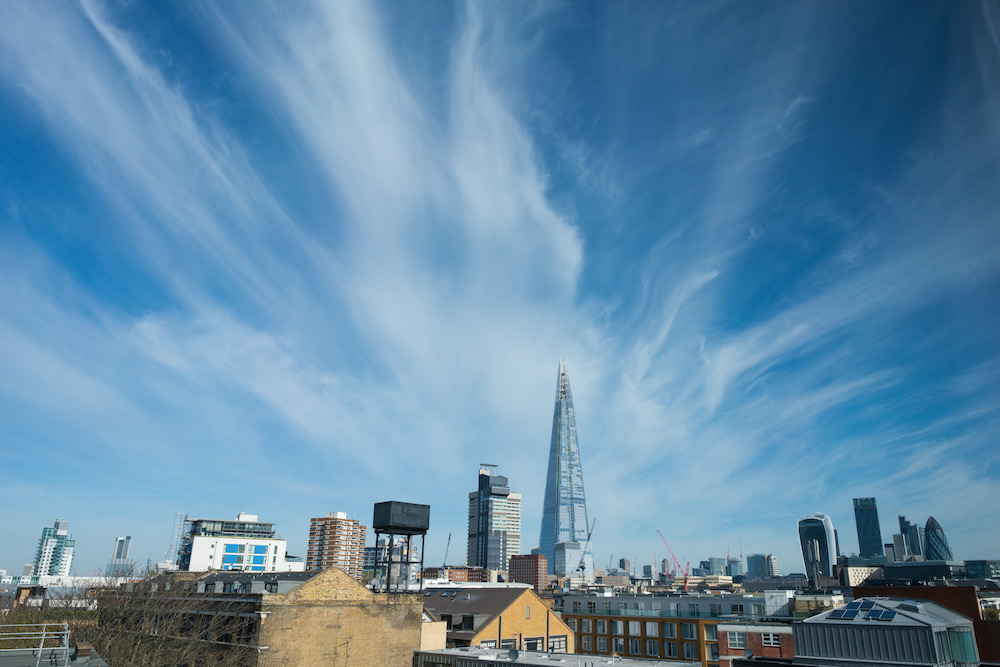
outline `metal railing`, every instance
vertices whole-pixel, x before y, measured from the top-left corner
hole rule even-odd
[[[16,658],[23,656],[24,660],[18,660],[15,664],[33,664],[37,667],[44,665],[68,665],[70,660],[70,648],[69,643],[70,631],[67,623],[45,623],[37,624],[0,625],[0,657],[12,656]],[[3,664],[11,664],[5,660]]]

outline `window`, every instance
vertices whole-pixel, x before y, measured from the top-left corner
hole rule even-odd
[[[744,604],[735,604],[735,603],[731,605],[731,613],[737,615],[744,615]]]
[[[581,649],[585,651],[590,651],[592,646],[591,638],[588,634],[581,637]]]
[[[555,653],[566,653],[567,649],[567,635],[557,635],[555,636],[550,636],[549,641],[549,651]]]
[[[692,623],[682,623],[682,637],[685,639],[697,639],[696,625]]]
[[[754,617],[757,618],[763,617],[765,614],[765,608],[763,604],[752,604],[752,612]]]
[[[692,643],[683,643],[683,656],[685,660],[698,660],[697,651],[697,645]]]
[[[526,606],[525,609],[525,619],[530,619],[531,617],[530,611],[530,606]]]
[[[678,651],[677,642],[664,642],[664,656],[668,658],[678,658]]]
[[[204,588],[204,592],[207,593],[211,593],[215,591],[215,583],[213,582],[211,583],[206,583]]]
[[[631,636],[641,636],[641,621],[633,621],[629,620],[628,623],[628,634]]]
[[[619,655],[624,653],[624,640],[620,638],[613,638],[613,651]]]
[[[587,604],[587,611],[592,613],[596,611],[596,603],[592,601],[588,601]]]
[[[687,607],[688,607],[688,611],[687,615],[690,617],[696,618],[700,616],[699,605],[694,603],[689,603]]]
[[[223,584],[223,592],[226,593],[233,593],[234,591],[234,582],[227,582]]]
[[[654,621],[646,621],[645,624],[645,635],[648,637],[657,637],[658,635],[659,623]]]
[[[591,633],[591,619],[581,619],[580,624],[580,631],[584,633]]]
[[[580,609],[581,604],[579,600],[573,600],[572,605],[572,609],[575,611],[579,611]]]
[[[511,638],[512,639],[501,639],[501,649],[510,649],[515,648],[515,639]]]
[[[616,635],[623,635],[623,622],[619,620],[611,620],[611,634]]]
[[[607,624],[606,620],[599,619],[595,621],[596,633],[601,634],[607,634]]]
[[[577,629],[577,619],[575,618],[567,618],[566,620],[566,624],[575,632]]]
[[[596,641],[597,651],[599,653],[607,653],[608,649],[607,638],[603,637],[598,637]]]
[[[278,590],[278,582],[265,582],[265,592],[276,593]]]
[[[721,616],[722,612],[722,603],[710,603],[710,617],[717,617]]]
[[[780,639],[780,633],[773,633],[765,632],[761,634],[762,638],[762,642],[763,646],[776,647],[780,647],[781,644]]]
[[[666,638],[677,638],[677,628],[675,623],[663,623],[663,636]]]
[[[628,650],[629,654],[636,655],[640,654],[641,650],[640,647],[641,643],[641,639],[629,639],[628,642],[629,649]]]
[[[480,647],[485,648],[496,648],[496,640],[486,640],[479,643]]]
[[[707,649],[709,653],[709,661],[719,661],[719,649],[717,643],[711,643],[706,645]]]
[[[745,633],[736,631],[728,631],[728,647],[732,649],[746,649]]]
[[[659,642],[655,640],[646,640],[646,655],[650,657],[659,657]]]
[[[239,591],[241,593],[250,593],[252,586],[250,582],[243,582],[240,584]]]
[[[717,641],[717,625],[705,625],[705,636],[706,640],[711,641]]]
[[[544,646],[544,637],[532,637],[524,639],[524,646],[525,650],[530,651],[538,651],[543,650]]]

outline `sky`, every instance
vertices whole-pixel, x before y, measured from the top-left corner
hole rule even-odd
[[[813,511],[830,514],[845,554],[858,551],[851,498],[876,496],[885,543],[897,529],[896,516],[939,520],[958,559],[1000,558],[1000,201],[1000,5],[986,2],[431,2],[239,3],[14,0],[0,5],[0,568],[16,574],[32,559],[42,528],[64,517],[76,541],[75,574],[101,571],[118,535],[131,535],[133,559],[162,560],[178,512],[206,519],[258,513],[304,557],[310,518],[341,510],[369,525],[374,502],[397,500],[431,505],[426,562],[457,564],[464,562],[468,501],[481,462],[495,463],[523,498],[522,549],[537,545],[558,363],[568,361],[597,567],[626,556],[639,565],[667,556],[658,529],[682,562],[740,553],[775,553],[782,572],[803,572],[795,521]]]

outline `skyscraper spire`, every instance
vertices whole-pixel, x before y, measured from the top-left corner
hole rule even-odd
[[[538,551],[547,557],[550,572],[581,576],[577,569],[581,559],[586,560],[584,577],[592,574],[592,558],[587,560],[590,550],[588,542],[589,526],[574,410],[567,363],[562,360],[559,365],[544,503]]]

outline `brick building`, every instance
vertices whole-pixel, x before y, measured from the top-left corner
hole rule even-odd
[[[791,659],[795,654],[791,623],[761,622],[749,621],[734,623],[719,623],[717,630],[720,667],[732,667],[734,659],[746,657],[748,649],[755,658],[772,658]]]
[[[364,564],[364,552],[367,528],[355,519],[349,519],[346,513],[334,512],[322,517],[311,519],[306,565],[307,569],[326,569],[332,567],[338,567],[358,581],[362,581]]]
[[[509,566],[509,577],[511,582],[528,584],[536,591],[542,590],[546,587],[548,579],[548,568],[546,556],[540,554],[532,554],[528,555],[514,555],[510,557]]]
[[[115,648],[116,653],[97,646],[109,664],[234,665],[253,667],[342,664],[375,665],[408,665],[421,644],[422,603],[419,595],[373,593],[337,567],[325,570],[296,573],[261,573],[239,572],[175,573],[157,575],[133,587],[105,591],[99,598],[98,613],[103,643]]]
[[[425,581],[437,579],[445,579],[452,582],[461,583],[487,583],[491,582],[491,571],[484,568],[461,565],[451,565],[444,568],[425,568],[423,571],[423,578]]]

